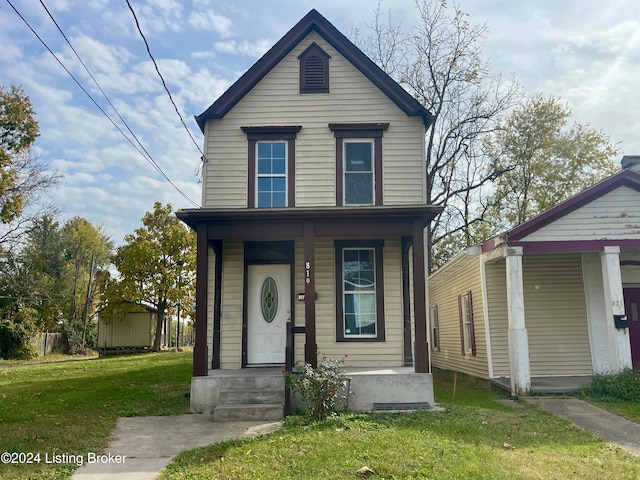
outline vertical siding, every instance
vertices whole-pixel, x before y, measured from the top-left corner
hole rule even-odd
[[[483,290],[481,282],[481,274],[479,266],[480,256],[461,257],[459,265],[452,265],[447,269],[432,275],[429,280],[429,298],[430,306],[437,305],[438,309],[440,344],[440,351],[431,351],[433,367],[457,371],[482,378],[488,378],[487,352],[483,302]],[[472,291],[472,301],[476,352],[475,356],[461,353],[461,345],[458,300],[458,296],[469,291]]]
[[[494,262],[485,263],[485,276],[487,301],[488,321],[490,331],[492,364],[494,377],[510,377],[508,339],[508,322],[506,272],[506,263],[504,259],[500,259]]]
[[[243,241],[225,241],[223,245],[222,303],[221,310],[221,369],[236,369],[241,367],[242,337],[243,276]]]
[[[580,375],[593,373],[588,333],[581,255],[577,254],[537,255],[524,255],[523,260],[523,282],[525,302],[525,320],[528,333],[531,373],[532,376],[559,375]]]
[[[388,205],[421,204],[424,198],[424,128],[421,118],[407,116],[366,78],[318,35],[313,32],[275,67],[221,120],[208,122],[206,130],[206,155],[209,162],[205,165],[203,195],[205,207],[243,208],[247,206],[247,139],[240,126],[277,125],[299,125],[303,127],[296,140],[296,206],[335,206],[335,139],[328,127],[329,123],[389,122],[390,126],[383,136],[384,203]],[[317,42],[330,56],[330,93],[299,95],[298,90],[298,55],[312,42]]]
[[[107,322],[100,320],[98,347],[137,347],[144,346],[149,347],[153,345],[152,330],[155,325],[155,315],[148,312],[129,312],[122,318],[113,318]]]

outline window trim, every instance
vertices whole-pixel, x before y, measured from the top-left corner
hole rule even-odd
[[[299,62],[299,94],[329,93],[329,87],[330,83],[329,74],[329,63],[330,55],[326,53],[323,49],[314,42],[313,42],[298,56]],[[322,61],[323,76],[323,80],[321,84],[317,84],[309,85],[306,81],[307,63],[309,59],[316,57]]]
[[[335,278],[336,308],[336,342],[385,342],[384,288],[383,255],[384,240],[334,240],[335,254]],[[376,336],[359,338],[344,335],[344,303],[343,280],[343,263],[342,261],[344,249],[374,249],[376,292]]]
[[[259,159],[257,155],[254,156],[256,162],[254,167],[256,172],[255,177],[256,180],[255,185],[255,204],[256,208],[281,208],[283,207],[264,206],[259,206],[259,186],[261,178],[280,178],[284,177],[285,181],[285,203],[284,207],[289,206],[288,196],[289,188],[287,184],[288,178],[288,158],[289,156],[287,151],[289,142],[286,140],[276,140],[259,140],[255,141],[254,147],[257,153],[260,144],[270,144],[285,143],[285,169],[284,174],[260,174],[258,164]]]
[[[459,320],[460,324],[461,350],[461,354],[466,356],[467,355],[476,356],[476,349],[475,330],[473,314],[473,309],[472,292],[468,291],[459,295],[458,298]],[[468,314],[469,336],[470,345],[466,345],[465,324],[467,323],[463,317],[463,304],[466,300],[466,305]]]
[[[369,139],[373,141],[374,149],[373,169],[374,183],[373,205],[379,206],[383,205],[382,139],[384,132],[389,128],[389,123],[368,123],[346,124],[336,124],[332,123],[328,125],[329,129],[333,131],[336,142],[336,206],[345,206],[344,199],[345,195],[344,186],[344,143],[345,139]]]
[[[286,167],[287,175],[286,184],[287,192],[286,207],[295,207],[295,143],[297,134],[302,128],[302,126],[268,126],[252,127],[244,126],[240,128],[246,134],[248,142],[247,207],[248,208],[268,208],[266,207],[257,207],[257,200],[256,196],[257,188],[257,171],[256,164],[257,160],[256,153],[258,141],[287,141],[287,163]]]
[[[431,336],[431,347],[432,351],[439,352],[440,350],[440,338],[439,325],[438,306],[439,305],[435,304],[430,307],[430,314]]]

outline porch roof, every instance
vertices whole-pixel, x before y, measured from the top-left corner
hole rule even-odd
[[[412,235],[415,223],[423,229],[443,209],[439,206],[429,205],[408,205],[402,206],[319,207],[299,207],[258,209],[254,208],[218,209],[192,209],[180,210],[175,215],[196,231],[198,225],[206,225],[208,239],[286,238],[304,237],[304,223],[314,222],[314,236],[359,236]]]

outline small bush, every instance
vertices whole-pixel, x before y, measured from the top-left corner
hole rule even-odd
[[[314,369],[309,363],[297,364],[295,373],[285,373],[285,383],[293,392],[299,394],[307,405],[309,415],[314,418],[325,418],[336,409],[337,400],[347,398],[346,385],[348,378],[343,372],[344,358],[337,360],[323,356],[318,362],[318,366]]]
[[[640,401],[640,373],[628,369],[616,374],[599,375],[594,378],[592,382],[581,390],[582,395],[595,400],[608,401],[622,401],[635,402]]]
[[[0,320],[0,358],[9,359],[28,360],[37,356],[37,350],[35,346],[31,345],[30,340],[31,336],[37,333],[34,319],[36,314],[35,310],[28,308],[21,308],[6,314]]]

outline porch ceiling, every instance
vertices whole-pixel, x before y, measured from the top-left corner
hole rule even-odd
[[[304,236],[304,223],[314,222],[314,236],[355,236],[412,235],[416,223],[423,229],[441,211],[441,207],[430,205],[410,205],[406,206],[323,207],[308,208],[302,207],[258,209],[191,209],[178,211],[176,216],[195,230],[198,225],[207,224],[207,238],[212,239],[291,238]]]

